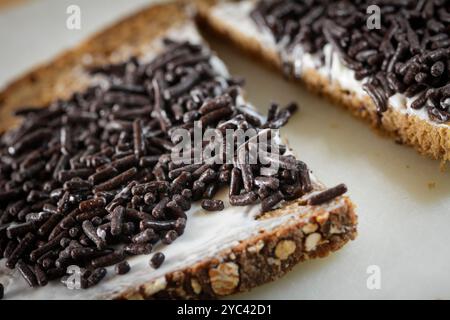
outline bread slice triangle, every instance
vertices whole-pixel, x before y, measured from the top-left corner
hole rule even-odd
[[[57,281],[37,289],[30,289],[17,272],[4,268],[4,259],[0,265],[0,282],[5,285],[6,298],[19,299],[90,299],[217,298],[245,291],[280,277],[301,261],[326,256],[356,237],[357,218],[352,201],[346,196],[340,196],[322,205],[307,205],[308,197],[326,188],[313,177],[314,191],[261,216],[259,206],[233,207],[225,200],[225,211],[207,214],[199,205],[194,205],[188,213],[188,223],[184,234],[171,245],[157,247],[156,250],[165,253],[167,261],[156,271],[148,265],[149,256],[136,256],[129,260],[132,270],[127,275],[117,276],[112,272],[97,286],[84,290],[70,290]],[[0,95],[0,129],[7,129],[18,121],[10,115],[15,108],[25,105],[44,105],[56,99],[68,98],[73,92],[83,89],[92,81],[85,69],[96,65],[116,63],[133,56],[146,60],[152,59],[160,50],[163,36],[181,40],[202,41],[189,14],[190,9],[180,2],[149,7],[119,22],[72,49],[64,53],[13,82]],[[221,198],[226,199],[225,193]]]

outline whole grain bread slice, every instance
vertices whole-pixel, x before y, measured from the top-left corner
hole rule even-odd
[[[438,126],[413,114],[401,112],[391,107],[384,113],[381,119],[374,104],[368,95],[362,96],[354,91],[343,88],[337,83],[320,73],[316,68],[305,68],[299,80],[312,92],[325,97],[332,102],[349,110],[353,115],[366,121],[376,130],[394,138],[396,142],[414,147],[419,153],[441,161],[442,167],[450,160],[450,123]],[[244,34],[228,15],[217,16],[213,14],[214,9],[221,3],[228,2],[238,3],[240,1],[198,0],[199,21],[207,28],[214,30],[216,34],[231,42],[252,56],[261,60],[271,67],[283,72],[283,64],[278,51],[266,45],[262,36]],[[249,15],[246,21],[239,21],[243,24],[253,23]]]
[[[259,216],[255,207],[232,207],[227,204],[225,211],[207,215],[199,206],[188,211],[188,222],[185,234],[166,249],[172,251],[162,268],[153,271],[148,265],[148,257],[140,256],[131,259],[132,272],[122,276],[109,276],[97,286],[86,290],[69,290],[57,282],[38,289],[29,289],[22,280],[17,278],[17,274],[0,265],[0,281],[5,285],[6,297],[22,299],[80,299],[103,298],[126,299],[171,298],[216,298],[247,290],[280,277],[301,261],[326,256],[356,237],[357,219],[352,201],[344,195],[322,205],[308,205],[308,198],[326,188],[314,179],[314,191],[278,209]],[[180,2],[149,7],[99,33],[77,47],[64,53],[13,82],[0,93],[0,127],[4,130],[13,126],[18,121],[10,115],[15,108],[26,105],[39,107],[57,99],[63,99],[87,86],[92,80],[84,68],[105,64],[116,63],[127,59],[131,56],[143,57],[156,53],[162,35],[177,34],[180,38],[187,29],[195,30],[185,5]]]

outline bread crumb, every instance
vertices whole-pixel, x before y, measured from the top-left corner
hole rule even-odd
[[[434,182],[429,182],[428,185],[428,189],[431,190],[435,188],[436,187],[436,183]]]

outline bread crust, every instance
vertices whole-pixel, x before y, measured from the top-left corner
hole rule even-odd
[[[337,205],[311,206],[306,216],[295,215],[297,207],[306,205],[300,199],[267,214],[263,218],[275,217],[294,213],[294,218],[288,223],[278,226],[269,232],[265,231],[211,257],[180,270],[168,273],[163,278],[151,279],[151,270],[148,279],[142,279],[142,285],[134,286],[106,298],[117,299],[162,299],[172,298],[193,299],[200,298],[205,299],[216,298],[247,290],[280,277],[288,271],[297,263],[309,259],[326,256],[356,237],[357,219],[353,203],[344,195],[332,201]],[[9,114],[16,108],[23,105],[40,106],[50,103],[52,100],[68,98],[76,91],[83,89],[89,82],[80,69],[87,65],[83,58],[89,55],[92,59],[88,66],[119,62],[131,56],[145,53],[147,43],[158,38],[171,27],[182,23],[188,19],[183,2],[152,6],[137,13],[97,34],[77,47],[60,55],[50,62],[37,68],[8,85],[4,91],[0,93],[0,130],[12,127],[18,120]]]
[[[164,279],[153,279],[137,287],[130,288],[112,298],[117,299],[213,299],[248,290],[281,277],[294,267],[297,263],[311,259],[325,257],[344,246],[349,240],[354,240],[357,235],[357,218],[354,205],[348,197],[339,197],[335,201],[341,204],[330,210],[325,207],[317,206],[311,207],[308,216],[295,216],[292,223],[280,225],[269,232],[265,231],[211,257],[186,268],[166,274]],[[274,211],[274,215],[283,215],[295,211],[295,207],[303,205],[298,200],[291,204]]]
[[[299,80],[308,90],[326,98],[336,105],[340,105],[348,110],[355,116],[366,121],[378,132],[394,138],[396,142],[414,147],[419,153],[441,161],[442,168],[450,159],[450,126],[435,126],[431,123],[414,115],[400,112],[391,107],[380,116],[376,113],[376,108],[369,96],[363,97],[359,96],[355,93],[342,88],[336,83],[330,81],[316,70],[312,69],[306,69]],[[198,0],[198,19],[201,24],[213,30],[220,36],[236,45],[247,53],[279,71],[283,71],[282,62],[278,53],[264,46],[256,40],[241,33],[236,29],[231,28],[222,21],[215,18],[211,13],[211,9],[218,2],[215,0]]]

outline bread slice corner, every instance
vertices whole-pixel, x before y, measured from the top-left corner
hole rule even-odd
[[[372,101],[367,95],[362,96],[343,88],[337,83],[324,76],[315,69],[305,68],[301,77],[300,81],[310,91],[318,95],[323,96],[333,103],[343,107],[348,110],[355,116],[366,121],[378,132],[391,137],[398,143],[412,146],[421,154],[441,161],[441,168],[444,169],[450,160],[450,124],[436,126],[428,121],[411,114],[400,112],[390,107],[383,115],[381,120]],[[214,9],[222,3],[233,2],[229,0],[197,0],[199,23],[209,29],[222,38],[229,41],[251,56],[260,60],[270,67],[283,72],[283,64],[279,54],[276,50],[265,45],[261,39],[255,36],[250,36],[241,32],[237,26],[233,24],[225,17],[219,17],[214,14]]]

